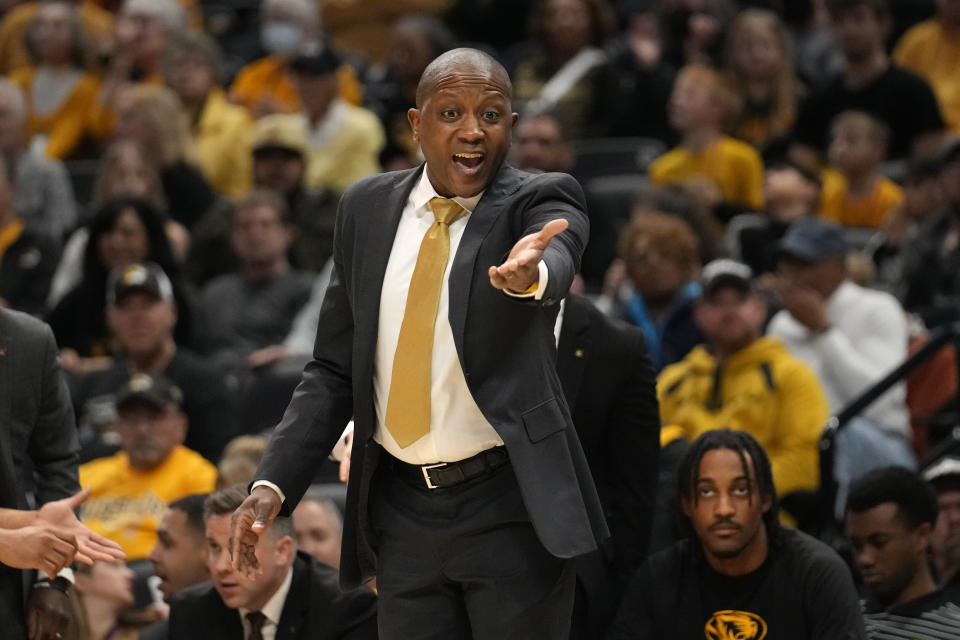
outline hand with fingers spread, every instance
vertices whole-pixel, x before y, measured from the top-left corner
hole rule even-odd
[[[45,504],[37,511],[36,520],[38,525],[54,528],[66,532],[75,544],[77,561],[90,566],[95,561],[111,562],[124,559],[125,555],[119,544],[91,531],[77,519],[75,511],[92,494],[89,487],[72,496]]]
[[[233,567],[247,579],[252,579],[262,572],[255,550],[260,536],[265,533],[280,511],[281,501],[276,492],[265,486],[257,486],[237,509],[231,520],[230,549]]]
[[[19,569],[33,569],[42,570],[51,575],[55,575],[65,567],[70,566],[76,555],[76,542],[72,534],[63,528],[46,525],[31,525],[14,529],[0,529],[0,562],[8,566]]]
[[[523,293],[539,280],[539,264],[548,245],[553,237],[562,232],[569,226],[566,219],[555,219],[547,223],[540,231],[523,237],[512,248],[506,261],[501,266],[491,266],[488,271],[491,284],[496,288],[502,290],[507,290],[514,293]]]

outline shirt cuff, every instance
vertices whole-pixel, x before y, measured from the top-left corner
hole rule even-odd
[[[346,452],[347,447],[345,441],[347,436],[353,432],[354,428],[354,423],[351,419],[338,441],[334,446],[329,456],[329,459],[339,462],[343,460]]]
[[[71,567],[65,567],[59,571],[55,577],[62,577],[72,584],[75,582],[75,574]],[[38,578],[43,579],[52,580],[48,573],[42,570],[38,570]]]
[[[281,500],[281,505],[285,500],[285,496],[281,489],[275,484],[269,481],[265,480],[257,480],[251,487],[251,491],[259,486],[265,486],[269,488],[275,492],[279,496]]]
[[[548,278],[548,270],[545,261],[541,260],[538,264],[538,272],[539,274],[538,281],[527,290],[523,292],[514,292],[508,289],[503,290],[508,295],[515,298],[541,300],[547,288]]]

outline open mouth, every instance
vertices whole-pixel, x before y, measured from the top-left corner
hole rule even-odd
[[[479,152],[462,152],[453,155],[453,161],[460,171],[467,175],[473,175],[477,173],[484,161],[485,155]]]

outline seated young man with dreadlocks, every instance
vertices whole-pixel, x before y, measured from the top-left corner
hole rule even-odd
[[[745,432],[726,429],[706,431],[692,443],[679,467],[680,506],[693,535],[650,557],[633,577],[609,636],[612,640],[646,638],[744,638],[860,640],[865,637],[855,588],[849,571],[835,551],[808,535],[779,525],[778,502],[768,456],[754,437]]]

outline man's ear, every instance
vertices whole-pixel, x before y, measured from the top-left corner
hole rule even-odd
[[[421,114],[417,108],[410,108],[407,113],[409,123],[411,127],[413,140],[418,143],[420,142],[419,129]]]
[[[290,563],[296,551],[296,548],[293,539],[289,536],[284,535],[276,543],[275,549],[276,553],[277,566],[283,566]]]
[[[925,554],[930,550],[930,539],[933,531],[934,525],[928,522],[924,522],[917,527],[913,532],[913,536],[917,552]]]

